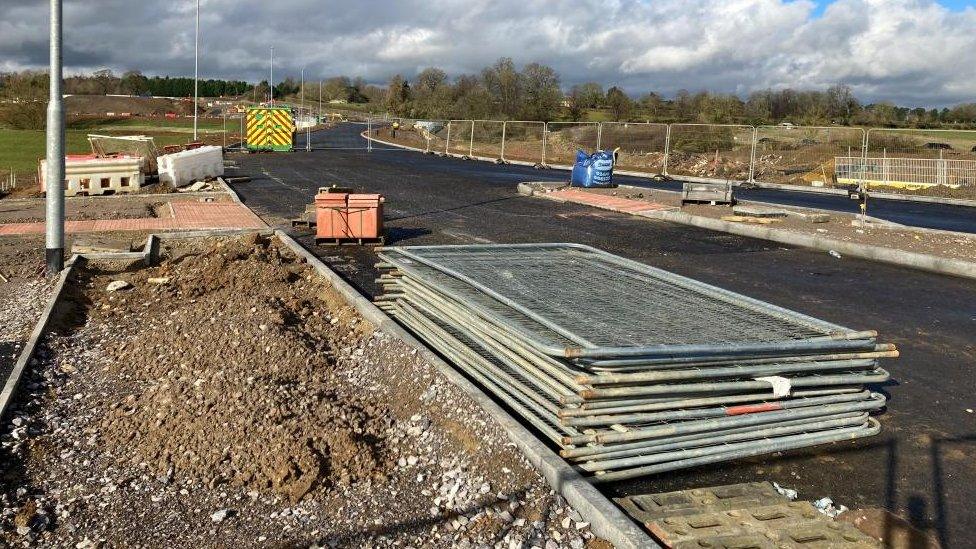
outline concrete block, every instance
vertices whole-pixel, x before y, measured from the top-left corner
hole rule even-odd
[[[733,207],[733,213],[737,215],[761,218],[777,218],[786,217],[790,214],[785,210],[781,209],[755,205],[744,205],[737,205]]]
[[[217,146],[206,146],[195,149],[183,151],[158,157],[159,178],[161,183],[168,183],[175,187],[181,187],[195,181],[222,176],[224,171],[222,148]]]

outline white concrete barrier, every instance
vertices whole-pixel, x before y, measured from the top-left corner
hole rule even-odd
[[[87,156],[68,156],[65,161],[65,196],[129,193],[138,191],[144,183],[144,175],[141,170],[143,158],[135,156],[130,156],[111,158],[99,158],[93,155]],[[46,191],[46,159],[40,160],[39,179],[42,191]]]
[[[175,187],[181,187],[198,180],[222,176],[224,171],[222,148],[217,146],[207,146],[199,148],[161,156],[157,158],[158,163],[159,177],[161,183],[168,183]]]

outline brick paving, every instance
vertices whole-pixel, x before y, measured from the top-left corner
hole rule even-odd
[[[546,193],[546,198],[582,204],[604,209],[626,213],[637,214],[642,212],[665,211],[672,211],[678,209],[671,206],[639,200],[635,200],[588,192],[577,189],[565,189]]]
[[[267,227],[256,215],[243,205],[229,202],[220,203],[190,202],[171,202],[172,217],[100,220],[70,221],[65,222],[65,233],[81,233],[127,231],[222,229],[261,229]],[[12,224],[0,224],[0,235],[44,234],[45,223],[14,223]]]

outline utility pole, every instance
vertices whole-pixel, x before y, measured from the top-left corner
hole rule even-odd
[[[199,44],[200,22],[200,0],[196,0],[195,49],[195,57],[194,100],[194,118],[193,139],[195,143],[198,139],[198,90],[199,68]]]
[[[301,70],[301,88],[300,86],[301,105],[300,112],[303,117],[305,116],[304,110],[305,106],[304,86],[305,82],[304,78],[305,70],[304,66]]]
[[[274,107],[274,79],[273,75],[274,59],[274,46],[271,46],[271,55],[270,78],[270,106]]]
[[[64,197],[63,182],[65,177],[64,134],[64,112],[62,88],[62,16],[63,12],[62,0],[50,0],[50,94],[47,112],[46,143],[46,230],[45,253],[48,276],[55,276],[64,268]]]
[[[322,98],[323,82],[324,81],[320,80],[319,87],[319,98],[318,119],[318,123],[321,123],[322,117]]]

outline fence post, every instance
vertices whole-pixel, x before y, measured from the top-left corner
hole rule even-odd
[[[748,182],[755,182],[755,175],[756,155],[758,135],[758,128],[753,126],[753,133],[752,138],[750,160],[749,175]]]
[[[474,140],[475,122],[473,119],[471,122],[471,129],[469,147],[469,156],[468,154],[469,159],[473,158],[473,146]]]
[[[882,168],[882,180],[884,185],[887,186],[889,178],[889,167],[888,163],[886,147],[883,149]]]
[[[547,144],[548,126],[548,122],[543,122],[542,152],[542,159],[541,166],[544,167],[546,166],[546,150]]]
[[[502,162],[505,162],[505,150],[507,130],[507,126],[508,120],[503,121],[503,130],[502,134],[501,147],[500,158]]]
[[[449,152],[450,140],[452,121],[448,121],[447,126],[446,140],[445,147],[445,156],[449,156]]]
[[[668,124],[666,134],[665,153],[664,157],[663,174],[661,175],[668,176],[668,172],[670,149],[670,145],[672,124]]]
[[[596,149],[601,151],[603,122],[599,122],[598,126]]]

